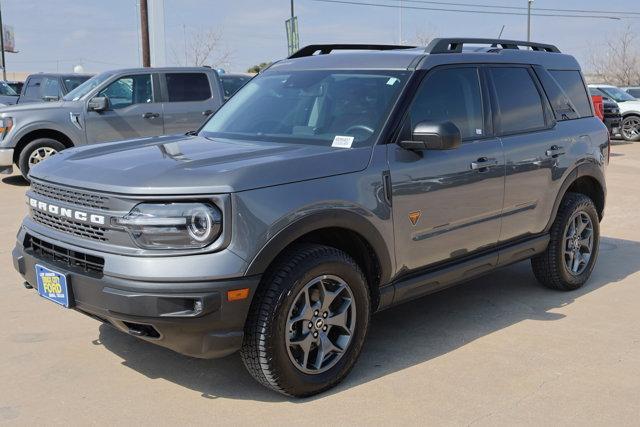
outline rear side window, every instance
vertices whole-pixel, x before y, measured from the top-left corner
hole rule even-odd
[[[630,88],[632,89],[627,89],[627,92],[632,96],[635,98],[640,98],[640,88]]]
[[[178,102],[201,101],[211,98],[211,91],[209,81],[207,75],[203,73],[167,73],[166,80],[169,102]]]
[[[36,99],[40,98],[40,86],[42,81],[42,77],[34,77],[28,79],[26,86],[24,87],[23,94],[24,97],[30,99]]]
[[[462,138],[481,138],[484,134],[484,125],[481,87],[477,68],[452,68],[450,69],[437,70],[428,75],[418,90],[409,112],[412,130],[419,123],[424,121],[436,123],[451,121],[459,128]]]
[[[546,126],[541,96],[527,68],[498,67],[490,70],[497,97],[500,114],[499,119],[500,129],[502,134],[518,133],[543,129]]]
[[[554,78],[570,99],[581,117],[587,117],[592,116],[591,104],[587,95],[586,89],[579,71],[571,70],[568,71],[564,70],[550,70],[549,72]]]

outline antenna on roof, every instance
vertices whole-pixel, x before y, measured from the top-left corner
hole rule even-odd
[[[503,24],[498,36],[498,39],[501,39],[501,37],[505,28],[506,25]]]

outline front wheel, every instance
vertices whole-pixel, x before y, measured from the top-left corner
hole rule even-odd
[[[578,289],[589,279],[597,258],[599,247],[599,218],[593,201],[585,195],[576,193],[568,193],[562,201],[555,219],[550,231],[550,241],[546,251],[531,259],[532,269],[538,281],[550,288],[560,290],[571,290]]]
[[[624,140],[631,142],[635,142],[640,140],[640,116],[627,116],[622,120],[621,127],[621,134]]]
[[[258,382],[274,390],[287,395],[299,397],[311,396],[337,385],[352,369],[360,353],[368,327],[370,314],[370,298],[365,278],[360,268],[350,256],[335,248],[318,245],[305,245],[288,252],[271,270],[254,298],[247,322],[241,356],[245,366]]]
[[[22,175],[26,179],[28,179],[28,173],[32,167],[54,155],[66,148],[63,144],[56,140],[48,138],[41,138],[32,141],[25,146],[20,153],[18,161],[18,166]]]

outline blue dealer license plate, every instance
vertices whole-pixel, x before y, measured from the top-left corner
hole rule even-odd
[[[64,274],[54,271],[40,265],[35,265],[37,281],[38,293],[43,297],[65,307],[70,307],[71,302],[68,289],[67,278]]]

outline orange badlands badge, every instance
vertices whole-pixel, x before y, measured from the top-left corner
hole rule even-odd
[[[421,211],[413,211],[408,214],[408,217],[413,226],[415,226],[420,218],[421,216]]]

